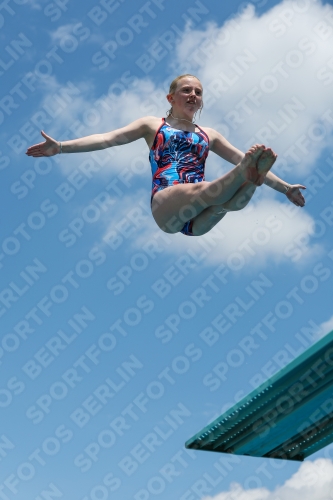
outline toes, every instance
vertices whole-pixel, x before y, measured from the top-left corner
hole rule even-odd
[[[271,155],[272,153],[272,152],[271,148],[265,148],[264,152],[266,156],[267,155]]]
[[[255,151],[253,154],[253,157],[256,161],[261,155],[262,153],[263,155],[264,150],[264,146],[259,146]]]
[[[269,148],[268,148],[264,150],[260,158],[261,160],[264,159],[269,159],[267,158],[274,159],[272,158],[276,159],[277,157],[277,155]]]
[[[260,148],[260,149],[264,149],[266,147],[263,145],[256,144],[252,146],[250,146],[252,147],[248,149],[256,149],[256,150]]]

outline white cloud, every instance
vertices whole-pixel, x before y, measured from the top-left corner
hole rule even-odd
[[[246,490],[240,485],[236,483],[232,484],[229,491],[222,492],[213,497],[206,497],[202,500],[297,500],[327,500],[333,498],[332,492],[333,488],[333,462],[328,459],[320,459],[313,461],[304,461],[296,473],[281,486],[278,486],[273,492],[265,488],[259,488]]]
[[[306,212],[296,209],[289,210],[287,205],[274,200],[265,198],[251,204],[244,210],[227,214],[214,230],[201,237],[188,237],[181,234],[165,235],[166,242],[165,250],[172,254],[178,255],[189,250],[199,255],[204,250],[208,253],[203,264],[210,265],[215,265],[222,262],[226,262],[232,270],[240,270],[251,262],[252,267],[263,267],[267,261],[272,259],[277,262],[283,259],[291,259],[295,264],[303,262],[303,257],[309,258],[319,254],[321,250],[321,246],[311,243],[310,237],[312,232],[312,219]],[[139,248],[147,241],[152,238],[157,226],[153,223],[145,227],[133,244]],[[295,240],[302,235],[302,244],[296,244]],[[307,234],[309,238],[304,238]]]
[[[38,4],[38,0],[28,0],[27,2],[31,7],[32,8],[36,10],[41,10],[41,7],[39,3]]]
[[[55,31],[48,31],[53,43],[60,44],[62,49],[64,46],[65,51],[71,52],[75,51],[78,45],[78,41],[77,39],[79,36],[79,40],[84,40],[88,43],[94,43],[103,44],[105,41],[104,37],[100,34],[93,33],[89,33],[89,39],[86,34],[89,32],[82,28],[82,22],[75,22],[59,26]],[[35,2],[37,0],[30,0],[31,2]]]
[[[333,126],[333,111],[330,107],[333,81],[333,44],[333,8],[315,0],[300,2],[285,0],[259,17],[255,13],[254,5],[250,5],[242,14],[227,22],[221,27],[211,23],[201,30],[187,30],[178,46],[174,68],[183,68],[196,73],[203,83],[206,106],[204,117],[208,124],[214,124],[241,149],[250,144],[262,142],[273,147],[280,156],[277,165],[282,167],[286,159],[298,177],[307,173],[324,148],[331,142],[331,133]]]
[[[333,329],[333,316],[326,321],[322,323],[321,322],[320,328],[319,337],[322,337],[326,335],[332,331]]]
[[[58,110],[58,114],[49,126],[44,128],[46,133],[57,140],[73,139],[77,137],[101,133],[120,128],[143,115],[142,108],[142,102],[149,97],[151,91],[155,89],[154,85],[149,81],[145,80],[138,81],[127,90],[122,91],[119,95],[113,93],[97,96],[95,92],[95,87],[91,79],[83,82],[74,82],[68,81],[62,85],[52,75],[44,83],[44,87],[47,91],[41,103],[41,108]],[[100,171],[102,174],[109,175],[123,172],[125,168],[131,169],[134,175],[141,172],[149,177],[150,167],[148,160],[148,150],[144,139],[124,146],[96,152],[101,159],[109,157],[108,165]],[[69,174],[72,170],[80,165],[89,156],[80,154],[74,155],[62,155],[60,166],[65,174]],[[142,166],[145,161],[146,169]]]
[[[50,31],[50,35],[53,42],[57,43],[61,42],[64,38],[69,36],[72,35],[73,29],[75,25],[75,23],[68,23],[68,24],[60,26],[55,30],[54,31]]]

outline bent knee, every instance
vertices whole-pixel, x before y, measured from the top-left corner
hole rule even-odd
[[[246,207],[244,206],[239,207],[237,206],[230,206],[230,207],[225,205],[224,207],[226,208],[228,212],[233,211],[231,212],[235,211],[239,211],[243,209],[244,208]]]
[[[174,234],[180,231],[181,227],[178,227],[178,224],[171,224],[170,222],[165,224],[166,223],[163,223],[159,222],[157,218],[153,217],[158,227],[164,232],[168,234]]]
[[[220,205],[228,211],[239,211],[245,208],[246,207],[250,200],[248,200],[244,198],[245,199],[240,199],[236,201],[231,200],[230,202],[227,202],[222,205]]]
[[[153,217],[158,227],[164,232],[168,234],[175,234],[179,232],[182,228],[184,224],[178,221],[177,218],[173,217],[166,220],[165,221],[165,217],[160,217],[156,216],[153,212]]]

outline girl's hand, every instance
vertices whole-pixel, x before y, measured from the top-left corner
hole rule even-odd
[[[305,204],[305,200],[300,190],[301,189],[306,189],[306,187],[302,185],[298,184],[294,185],[291,185],[286,193],[287,198],[293,203],[297,206],[303,207]]]
[[[52,156],[60,153],[60,143],[55,140],[49,136],[43,131],[41,131],[41,135],[45,138],[45,142],[40,143],[32,146],[28,148],[25,154],[29,156],[37,157],[48,156]]]

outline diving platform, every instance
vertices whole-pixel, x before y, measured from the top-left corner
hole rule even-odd
[[[191,438],[185,444],[186,448],[250,456],[302,461],[307,457],[333,442],[333,330],[287,365]]]

